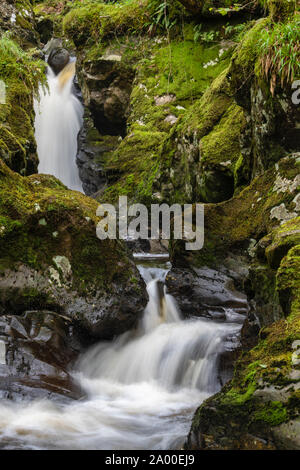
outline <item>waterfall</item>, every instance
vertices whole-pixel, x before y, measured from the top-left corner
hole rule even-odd
[[[242,325],[229,322],[220,323],[200,318],[183,319],[174,298],[165,291],[164,280],[170,266],[168,262],[160,262],[159,266],[139,261],[137,265],[147,284],[149,300],[143,317],[135,330],[125,333],[114,340],[101,342],[90,348],[77,362],[73,375],[87,395],[84,399],[70,403],[55,403],[47,400],[24,403],[5,402],[0,405],[0,441],[7,443],[6,448],[53,449],[110,449],[114,450],[157,449],[177,449],[181,447],[188,432],[194,411],[202,401],[220,389],[218,377],[218,359],[228,337],[238,332]]]
[[[40,99],[34,101],[35,117],[35,135],[39,160],[39,165],[38,169],[39,173],[54,175],[56,177],[70,189],[82,191],[82,184],[79,178],[78,168],[76,164],[77,142],[77,136],[82,125],[83,108],[81,104],[72,92],[73,80],[75,73],[75,62],[73,60],[56,76],[49,66],[47,76],[48,89],[41,87],[39,91]]]

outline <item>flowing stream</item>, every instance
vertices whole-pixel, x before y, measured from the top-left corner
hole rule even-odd
[[[84,398],[70,402],[56,402],[48,400],[12,402],[8,401],[0,403],[0,440],[2,448],[51,449],[177,449],[182,446],[189,429],[193,413],[202,401],[220,389],[219,360],[229,337],[238,335],[241,325],[240,321],[236,323],[230,315],[222,323],[200,318],[183,319],[174,298],[166,292],[164,281],[170,265],[165,255],[149,255],[142,253],[135,256],[138,268],[147,285],[149,302],[136,330],[124,334],[110,342],[100,342],[81,356],[71,374],[84,392]],[[48,74],[49,90],[41,90],[41,102],[35,102],[36,119],[35,126],[40,165],[39,172],[54,175],[71,189],[82,190],[75,159],[77,148],[77,137],[82,121],[82,106],[72,92],[75,63],[71,61],[57,77],[49,67]]]
[[[200,318],[182,319],[174,298],[165,292],[164,279],[171,265],[166,260],[137,258],[137,265],[147,284],[149,299],[144,315],[135,331],[128,332],[110,342],[101,342],[90,349],[80,358],[72,374],[86,393],[85,398],[69,403],[54,403],[49,400],[13,403],[8,401],[0,404],[0,441],[8,448],[51,449],[113,449],[117,450],[152,449],[177,449],[181,447],[188,432],[195,409],[206,398],[220,389],[218,375],[218,360],[229,336],[238,334],[241,325],[230,321],[221,323]]]
[[[39,173],[54,175],[69,188],[75,190],[82,191],[82,184],[79,177],[78,169],[76,164],[77,142],[77,136],[82,125],[83,107],[79,101],[72,92],[73,80],[75,73],[75,61],[72,61],[56,76],[49,66],[47,74],[48,89],[40,87],[40,101],[35,100],[34,106],[35,110],[35,134],[37,145],[37,150],[40,163],[38,169]]]

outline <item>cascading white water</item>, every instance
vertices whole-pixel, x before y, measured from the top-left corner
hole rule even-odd
[[[227,336],[238,331],[241,325],[232,323],[219,323],[198,318],[183,320],[172,296],[163,294],[162,283],[169,268],[168,264],[158,268],[139,264],[139,269],[148,283],[149,302],[144,315],[136,331],[128,332],[111,342],[101,342],[86,352],[78,362],[74,376],[87,394],[86,398],[69,404],[57,404],[48,400],[30,403],[4,403],[0,405],[0,442],[6,442],[5,448],[62,449],[113,449],[117,450],[152,449],[180,449],[188,432],[193,412],[202,401],[221,387],[217,377],[217,362]]]
[[[77,142],[77,136],[82,125],[83,107],[79,101],[72,92],[73,79],[75,74],[75,62],[71,62],[56,76],[49,66],[47,74],[48,89],[40,87],[40,100],[35,100],[34,106],[35,110],[35,134],[37,145],[37,150],[40,163],[38,169],[39,173],[50,174],[55,176],[69,188],[75,190],[82,191],[82,184],[79,177],[78,168],[76,164]]]

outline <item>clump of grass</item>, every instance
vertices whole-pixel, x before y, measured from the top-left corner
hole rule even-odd
[[[179,24],[184,14],[184,10],[181,4],[176,0],[149,0],[147,7],[150,15],[150,20],[145,26],[149,26],[148,33],[154,33],[159,30],[164,31],[168,31]]]
[[[14,85],[18,84],[24,89],[29,92],[37,93],[38,89],[39,83],[45,84],[46,80],[44,72],[45,70],[45,62],[38,60],[34,57],[35,50],[24,52],[19,46],[10,36],[9,32],[3,34],[0,40],[0,78],[8,85],[12,84]]]
[[[297,13],[290,22],[273,24],[266,29],[261,31],[260,39],[258,45],[260,58],[258,62],[259,67],[259,71],[270,83],[270,90],[273,96],[279,78],[282,87],[286,84],[292,83],[296,77],[300,76],[300,17]]]

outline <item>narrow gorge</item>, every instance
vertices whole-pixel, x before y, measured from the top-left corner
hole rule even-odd
[[[239,4],[226,0],[106,0],[2,0],[0,6],[0,450],[162,450],[192,452],[199,450],[300,450],[300,89],[300,6],[293,0],[241,0]],[[191,249],[194,234],[198,234],[198,207],[204,209],[203,246]],[[128,230],[119,201],[128,200]],[[193,225],[186,231],[187,209],[193,216]],[[153,212],[160,206],[161,213],[155,226]],[[111,210],[118,232],[107,215]]]

